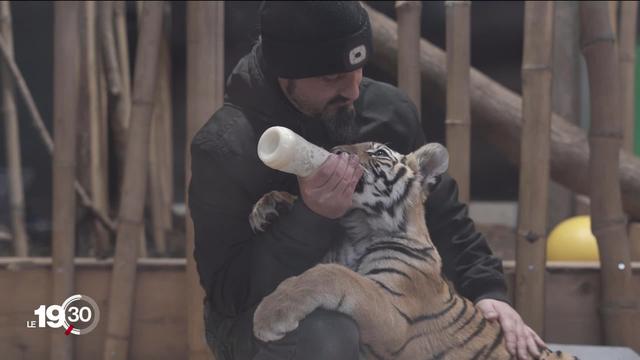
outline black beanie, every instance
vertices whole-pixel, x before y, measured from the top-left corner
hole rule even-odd
[[[264,1],[260,9],[262,52],[269,70],[279,77],[293,79],[348,72],[361,68],[371,55],[372,47],[371,30],[368,15],[358,1]]]

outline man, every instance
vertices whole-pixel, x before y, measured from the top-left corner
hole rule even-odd
[[[308,316],[297,329],[274,343],[261,343],[252,336],[252,315],[261,299],[274,290],[282,280],[301,273],[318,263],[341,232],[337,219],[347,211],[354,188],[361,174],[356,162],[347,155],[332,155],[315,175],[302,179],[267,168],[257,157],[256,146],[261,133],[272,125],[286,126],[317,145],[329,148],[341,144],[369,141],[383,142],[401,153],[409,153],[425,142],[416,108],[397,88],[362,77],[362,67],[372,54],[370,25],[367,14],[357,2],[266,2],[261,8],[261,39],[238,64],[228,80],[224,105],[195,136],[192,143],[192,176],[189,199],[195,230],[195,256],[202,285],[206,291],[205,316],[207,339],[219,360],[243,359],[358,359],[358,330],[352,319],[334,312],[319,309]],[[432,238],[443,258],[443,271],[462,295],[472,299],[488,319],[501,321],[509,350],[524,360],[528,348],[536,354],[536,343],[543,343],[507,303],[506,288],[500,260],[493,256],[484,237],[476,232],[465,205],[458,202],[456,182],[445,174],[434,188],[426,205],[427,223]],[[276,220],[266,232],[254,235],[247,219],[254,203],[264,194],[273,190],[281,190],[300,195],[290,212]]]

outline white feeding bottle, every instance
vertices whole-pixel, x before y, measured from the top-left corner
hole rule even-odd
[[[309,142],[288,128],[279,126],[268,128],[259,139],[257,150],[259,158],[268,166],[274,169],[304,177],[308,176],[314,172],[326,159],[331,153]]]

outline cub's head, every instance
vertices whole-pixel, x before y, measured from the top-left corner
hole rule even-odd
[[[447,171],[448,163],[448,152],[442,145],[435,143],[426,144],[412,153],[405,155],[396,152],[383,144],[371,142],[352,145],[339,146],[331,150],[336,153],[345,152],[357,155],[364,172],[356,188],[353,198],[353,209],[361,209],[370,216],[375,217],[377,221],[383,220],[384,226],[391,226],[395,228],[406,226],[407,218],[406,210],[414,205],[423,203],[428,195],[430,186],[436,182],[436,177]]]

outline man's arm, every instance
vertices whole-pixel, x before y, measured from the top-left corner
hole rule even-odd
[[[427,198],[426,213],[427,224],[432,240],[443,258],[443,272],[454,284],[459,293],[475,302],[485,298],[490,298],[508,302],[506,284],[503,273],[501,260],[493,255],[485,237],[480,233],[476,231],[473,221],[468,217],[468,209],[466,205],[458,201],[458,190],[456,181],[445,173]]]
[[[201,281],[214,310],[225,316],[235,316],[257,304],[264,296],[274,290],[283,279],[300,273],[319,261],[329,248],[334,232],[338,227],[337,222],[317,215],[310,210],[299,200],[295,203],[290,213],[279,218],[266,232],[256,235],[251,231],[248,219],[254,200],[255,184],[261,181],[250,177],[252,171],[246,167],[252,164],[242,152],[229,154],[216,151],[209,141],[194,140],[191,148],[192,158],[192,177],[189,192],[189,204],[195,230],[195,256]]]

